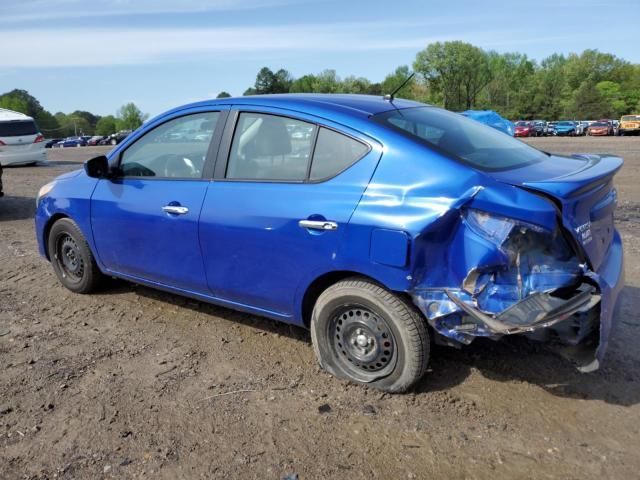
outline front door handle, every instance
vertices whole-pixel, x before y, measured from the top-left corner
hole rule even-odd
[[[174,205],[167,205],[163,207],[162,206],[162,210],[167,213],[177,215],[183,215],[187,213],[188,213],[189,209],[187,207]]]
[[[298,225],[302,228],[327,231],[333,231],[338,229],[338,225],[336,222],[324,220],[299,220]]]

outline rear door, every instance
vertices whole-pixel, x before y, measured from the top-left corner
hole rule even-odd
[[[207,288],[198,235],[198,219],[211,174],[208,160],[215,157],[224,123],[225,111],[219,108],[209,111],[194,111],[179,114],[164,121],[125,147],[119,156],[120,177],[100,180],[92,196],[91,215],[94,238],[99,258],[108,269],[118,275],[141,279],[193,292],[206,293]]]
[[[356,132],[301,114],[284,114],[279,109],[246,108],[231,113],[217,162],[215,177],[207,193],[201,216],[200,237],[209,287],[217,297],[236,304],[251,306],[281,317],[293,317],[293,300],[298,287],[321,273],[331,269],[347,224],[373,173],[381,154],[380,146]]]

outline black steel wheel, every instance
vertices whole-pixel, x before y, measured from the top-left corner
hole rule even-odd
[[[355,277],[338,282],[326,289],[319,297],[315,304],[310,325],[313,344],[320,365],[334,376],[390,392],[403,392],[422,377],[427,367],[429,356],[429,338],[425,319],[409,301],[364,278]]]
[[[392,371],[395,364],[397,350],[393,333],[390,327],[382,317],[367,307],[360,305],[349,305],[337,309],[327,325],[328,330],[327,335],[333,339],[333,354],[341,362],[344,369],[352,372],[353,376],[367,382]]]
[[[103,276],[99,269],[89,246],[79,227],[70,218],[62,218],[54,223],[49,232],[47,243],[47,250],[55,273],[61,283],[70,290],[76,293],[89,293],[97,288],[102,280]]]

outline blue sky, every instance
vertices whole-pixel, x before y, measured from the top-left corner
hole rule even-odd
[[[154,115],[178,105],[214,96],[223,89],[237,96],[254,83],[256,72],[263,66],[288,69],[295,77],[333,67],[340,76],[354,75],[380,81],[398,65],[411,64],[417,51],[434,41],[461,40],[498,52],[521,51],[538,61],[553,52],[570,53],[593,47],[640,64],[638,25],[640,17],[640,0],[590,0],[478,1],[462,0],[434,1],[256,0],[31,0],[2,0],[0,31],[0,93],[15,88],[27,89],[50,111],[88,110],[101,115],[112,114],[125,102],[135,101],[144,112]]]

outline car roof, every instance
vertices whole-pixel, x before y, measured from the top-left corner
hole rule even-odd
[[[212,104],[243,105],[254,105],[283,108],[308,112],[314,111],[318,113],[331,114],[343,114],[366,117],[387,111],[396,109],[425,106],[423,103],[397,98],[392,101],[386,100],[381,96],[353,94],[316,94],[280,94],[256,95],[210,100],[190,104],[179,108],[190,108]]]
[[[2,108],[0,108],[0,121],[20,121],[33,120],[33,118],[22,113]]]

